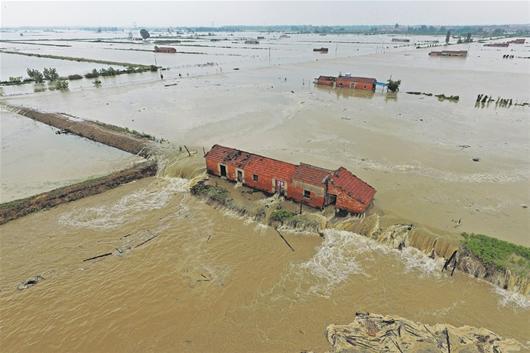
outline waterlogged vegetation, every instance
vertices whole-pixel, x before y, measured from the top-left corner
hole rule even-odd
[[[192,187],[190,191],[194,195],[201,197],[214,204],[216,204],[242,215],[253,217],[255,221],[276,227],[281,226],[298,230],[315,232],[320,234],[321,230],[326,226],[322,222],[321,217],[310,212],[306,212],[302,214],[296,213],[283,207],[280,199],[273,199],[264,206],[252,201],[239,202],[234,199],[226,188],[222,186],[209,184],[205,181],[200,181]],[[242,191],[241,195],[246,193],[248,191]]]
[[[125,74],[139,73],[148,72],[156,72],[158,69],[158,67],[154,65],[146,66],[143,65],[139,66],[132,65],[128,65],[126,69],[120,70],[122,69],[114,69],[113,67],[105,68],[99,69],[101,70],[93,69],[91,72],[84,75],[85,78],[90,79],[100,77],[104,77],[115,76]]]
[[[502,270],[507,270],[520,275],[528,275],[530,272],[530,248],[518,245],[494,238],[481,234],[467,233],[463,233],[464,240],[462,246],[473,255],[479,259],[486,265],[493,266],[497,269]]]
[[[112,67],[104,68],[99,70],[94,68],[91,72],[83,75],[77,74],[68,75],[67,77],[61,77],[55,68],[44,68],[42,72],[36,69],[27,68],[26,72],[28,77],[23,79],[22,76],[16,77],[10,77],[8,81],[1,81],[0,85],[10,86],[13,85],[20,85],[28,83],[35,83],[34,92],[42,92],[46,90],[46,87],[42,84],[46,81],[49,82],[48,86],[49,90],[59,90],[64,91],[69,89],[69,81],[83,79],[83,77],[89,79],[97,79],[93,81],[94,87],[100,87],[102,83],[98,78],[101,77],[113,77],[118,75],[127,74],[149,72],[154,72],[158,71],[158,67],[154,65],[130,65],[123,69],[116,69]]]
[[[279,209],[275,209],[271,214],[270,220],[279,222],[283,223],[291,219],[296,216],[296,214],[288,210],[287,210],[280,208]]]
[[[190,188],[191,193],[195,195],[204,197],[209,200],[216,202],[224,206],[228,206],[232,204],[233,200],[226,189],[216,185],[209,185],[203,182],[199,182]]]

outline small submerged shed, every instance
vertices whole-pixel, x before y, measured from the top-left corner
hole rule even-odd
[[[336,80],[336,87],[341,88],[341,87],[368,90],[374,91],[375,89],[377,80],[375,78],[361,77],[353,77],[349,75],[339,75]]]
[[[209,173],[232,181],[239,182],[251,188],[271,194],[276,193],[292,200],[317,208],[322,208],[328,205],[335,205],[336,209],[352,213],[363,213],[372,203],[376,190],[343,167],[334,171],[302,163],[298,165],[219,145],[214,145],[209,152],[205,155],[207,171]]]
[[[160,53],[177,53],[176,48],[170,47],[163,47],[155,46],[154,49],[155,52]]]
[[[375,78],[361,77],[355,77],[348,74],[340,75],[336,77],[332,76],[320,76],[315,80],[315,84],[319,85],[323,85],[330,86],[337,88],[348,88],[366,90],[375,91],[377,81]]]

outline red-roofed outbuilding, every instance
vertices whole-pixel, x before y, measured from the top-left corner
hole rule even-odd
[[[317,208],[322,208],[333,203],[337,209],[353,213],[363,213],[370,205],[375,194],[375,189],[342,167],[334,171],[302,163],[297,165],[215,144],[205,156],[208,173],[233,181],[240,182],[247,186],[270,194],[277,193],[289,199]]]

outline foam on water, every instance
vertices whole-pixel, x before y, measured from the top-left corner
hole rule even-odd
[[[307,292],[317,295],[328,297],[336,286],[348,279],[353,274],[363,274],[363,271],[357,260],[358,255],[377,250],[385,252],[387,250],[385,246],[363,236],[351,232],[328,229],[324,231],[325,239],[313,257],[304,263],[297,265],[295,270],[309,273],[315,280]]]
[[[61,224],[81,228],[104,229],[114,228],[134,220],[141,216],[143,212],[164,207],[169,201],[175,193],[186,192],[188,189],[189,180],[181,178],[157,178],[155,182],[144,188],[124,196],[113,204],[74,210],[61,215],[57,221]]]
[[[508,291],[496,286],[493,286],[495,293],[500,296],[499,304],[503,306],[512,306],[516,308],[530,309],[530,299],[526,296],[522,294],[510,291]]]
[[[393,250],[393,252],[397,253],[405,265],[406,271],[418,270],[422,273],[436,276],[440,276],[440,268],[443,266],[444,262],[442,258],[434,259],[430,258],[422,252],[415,248],[411,247],[406,247],[400,251],[396,249]]]

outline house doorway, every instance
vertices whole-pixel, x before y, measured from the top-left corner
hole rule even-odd
[[[280,196],[284,196],[285,192],[285,182],[282,180],[276,180],[275,190]]]
[[[227,177],[227,173],[226,166],[224,165],[220,165],[220,173],[221,177]]]
[[[243,172],[241,170],[237,170],[237,181],[243,183]]]
[[[326,205],[332,205],[336,204],[337,196],[332,194],[327,194],[326,197]]]

